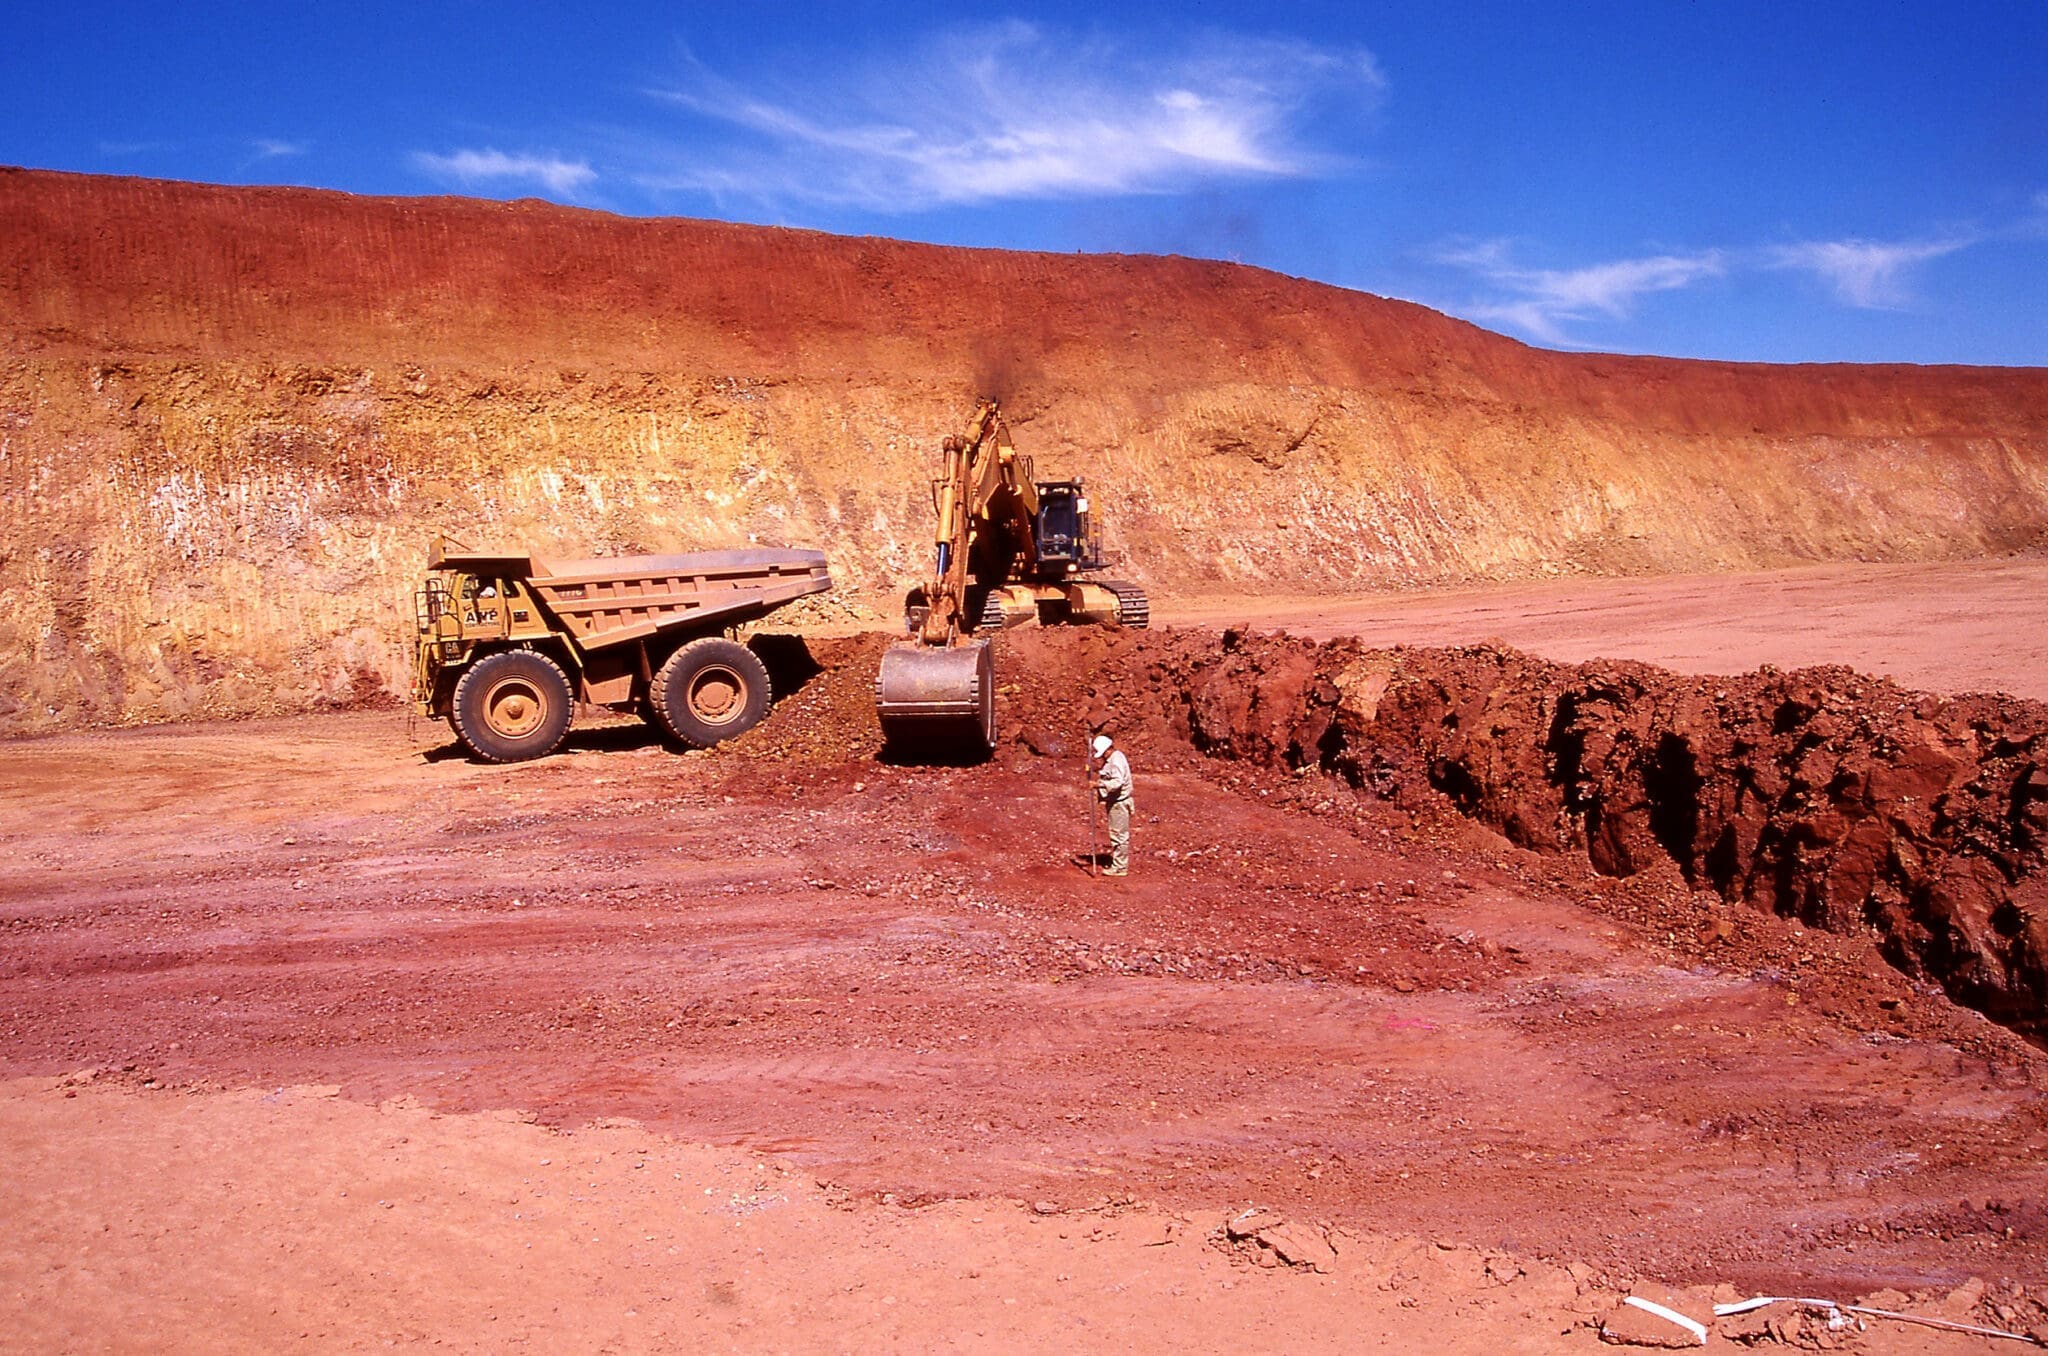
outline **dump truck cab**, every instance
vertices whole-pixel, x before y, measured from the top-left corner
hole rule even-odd
[[[677,742],[702,748],[742,732],[765,716],[770,696],[766,666],[738,639],[738,629],[797,599],[832,587],[824,555],[820,551],[758,549],[557,561],[517,552],[471,551],[437,538],[429,548],[426,574],[415,594],[415,703],[422,714],[448,719],[462,744],[487,761],[516,761],[550,752],[566,734],[576,701],[639,714]]]
[[[546,645],[556,637],[523,581],[531,572],[530,556],[450,551],[438,537],[430,547],[426,576],[414,596],[417,633],[414,700],[424,714],[435,714],[436,694],[453,683],[457,671],[474,657],[479,648],[513,645]]]

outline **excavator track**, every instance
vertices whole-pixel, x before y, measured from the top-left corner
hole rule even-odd
[[[1004,615],[999,596],[992,591],[984,601],[975,629],[977,634],[982,634],[998,632],[1004,629]]]
[[[1143,589],[1136,585],[1124,581],[1110,580],[1094,581],[1115,595],[1118,602],[1118,621],[1121,626],[1134,629],[1144,629],[1149,627],[1149,601]]]

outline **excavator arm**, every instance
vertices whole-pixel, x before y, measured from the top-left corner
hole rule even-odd
[[[933,575],[923,587],[928,609],[918,635],[926,645],[943,646],[973,627],[967,612],[967,591],[978,566],[987,565],[996,576],[1021,552],[1033,550],[1038,499],[1030,459],[1016,452],[995,401],[983,401],[963,434],[948,437],[943,446],[944,471],[933,483],[937,526]]]
[[[964,434],[949,437],[943,445],[943,472],[933,485],[937,525],[932,575],[921,585],[923,617],[911,610],[913,639],[884,653],[877,682],[877,707],[885,738],[892,746],[940,752],[987,750],[995,741],[993,658],[988,640],[971,638],[975,620],[968,613],[969,589],[979,570],[999,575],[1020,544],[1030,545],[1037,502],[1030,461],[1015,452],[995,402],[981,402]]]
[[[1036,483],[1031,459],[1016,452],[995,401],[982,401],[963,433],[944,440],[941,473],[933,482],[936,529],[931,573],[906,599],[910,639],[884,652],[877,682],[877,708],[885,739],[892,747],[951,756],[988,751],[995,743],[993,654],[988,636],[1006,626],[1050,620],[1144,626],[1149,615],[1143,592],[1133,584],[1082,577],[1102,564],[1079,480]]]

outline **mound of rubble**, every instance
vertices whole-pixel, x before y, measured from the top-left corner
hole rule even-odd
[[[1066,728],[1093,717],[1184,740],[1211,756],[1333,772],[1367,793],[1398,797],[1423,784],[1520,846],[1547,853],[1582,853],[1597,872],[1624,877],[1668,860],[1692,886],[1838,934],[1873,928],[1892,963],[2039,1043],[2048,1035],[2048,706],[1998,695],[1935,698],[1837,667],[1723,677],[1681,675],[1638,663],[1555,664],[1502,648],[1370,651],[1349,640],[1315,644],[1278,634],[1040,632],[1005,639],[1003,674],[1031,676],[1017,731]]]
[[[1928,697],[1837,667],[1725,677],[1684,676],[1638,663],[1555,664],[1502,648],[1370,650],[1348,640],[1317,644],[1279,634],[1030,629],[1001,637],[998,666],[1004,749],[1057,756],[1074,753],[1084,729],[1106,727],[1149,756],[1192,755],[1332,774],[1371,797],[1448,804],[1524,848],[1547,854],[1578,854],[1605,876],[1674,869],[1690,889],[1839,934],[1874,933],[1891,963],[2038,1043],[2048,1038],[2048,705],[2000,696]],[[823,647],[825,673],[733,752],[745,757],[872,758],[880,751],[870,687],[883,640],[872,635]]]

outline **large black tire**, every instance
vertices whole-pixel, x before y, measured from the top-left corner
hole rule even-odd
[[[742,644],[721,638],[705,638],[683,645],[662,666],[653,679],[651,703],[659,725],[679,741],[701,749],[733,737],[758,724],[770,708],[770,681],[763,662]]]
[[[573,718],[572,687],[561,667],[544,655],[524,649],[490,654],[474,661],[456,684],[449,719],[461,744],[488,762],[506,763],[538,758],[556,749],[566,734]]]

